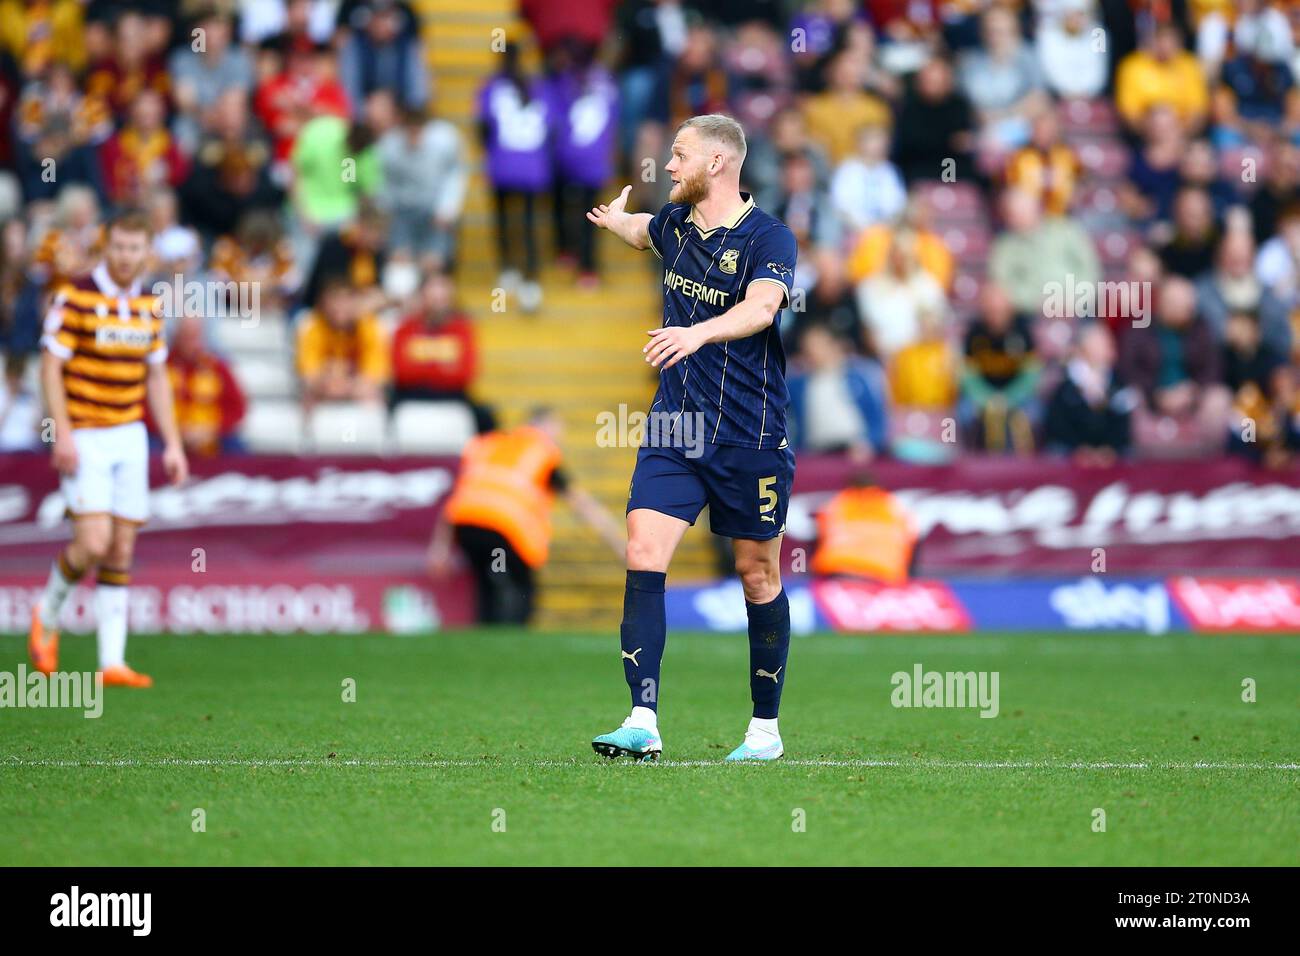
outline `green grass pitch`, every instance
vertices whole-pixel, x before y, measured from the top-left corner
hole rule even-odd
[[[589,737],[615,727],[628,706],[615,637],[472,631],[418,637],[138,637],[130,659],[158,681],[152,691],[108,690],[103,717],[94,721],[68,710],[0,710],[0,864],[176,864],[837,864],[1296,865],[1300,854],[1300,644],[1294,637],[1069,635],[796,638],[792,648],[781,722],[788,757],[776,765],[724,765],[721,758],[739,741],[748,717],[747,644],[742,635],[670,634],[660,708],[666,760],[658,766],[608,762],[590,752]],[[893,708],[890,675],[920,662],[926,670],[999,672],[1001,714],[984,720],[974,710]],[[63,669],[93,668],[93,641],[65,637]],[[24,657],[21,639],[0,638],[0,670],[13,671]],[[1243,679],[1256,681],[1258,702],[1242,702]],[[342,700],[346,678],[356,680],[356,702]],[[204,810],[206,831],[193,832],[193,810]],[[1098,807],[1105,812],[1105,832],[1093,832]]]

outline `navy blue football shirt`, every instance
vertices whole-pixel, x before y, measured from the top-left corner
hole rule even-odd
[[[651,249],[663,260],[664,326],[688,326],[719,316],[743,299],[751,283],[761,280],[776,283],[784,290],[782,309],[788,305],[798,246],[791,230],[781,222],[756,207],[751,196],[742,192],[743,206],[733,219],[705,233],[691,221],[691,205],[669,202],[648,224]],[[691,415],[703,423],[704,442],[753,448],[775,448],[785,443],[788,392],[784,377],[785,356],[779,332],[779,316],[764,330],[742,339],[705,345],[670,369],[663,370],[651,412],[674,416]]]

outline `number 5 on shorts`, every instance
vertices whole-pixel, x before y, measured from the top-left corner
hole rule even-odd
[[[759,514],[764,516],[776,509],[778,502],[777,491],[772,487],[776,482],[776,476],[763,477],[758,480],[758,495],[760,503]],[[774,521],[774,518],[767,517],[762,520]]]

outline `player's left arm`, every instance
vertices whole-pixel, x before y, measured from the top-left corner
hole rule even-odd
[[[796,241],[788,228],[780,224],[756,240],[749,253],[756,265],[745,288],[744,298],[720,316],[687,327],[669,326],[649,331],[650,340],[642,350],[652,367],[669,369],[705,345],[746,338],[771,326],[789,299],[789,280],[793,274],[797,250]]]
[[[173,485],[181,485],[189,475],[187,458],[180,436],[175,414],[171,384],[165,361],[149,361],[146,381],[146,398],[151,416],[163,440],[163,463],[167,476]]]

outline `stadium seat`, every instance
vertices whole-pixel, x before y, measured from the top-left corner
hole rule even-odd
[[[296,454],[302,452],[303,426],[301,410],[297,402],[264,400],[251,403],[241,428],[241,437],[251,452]]]
[[[915,191],[920,201],[927,205],[936,221],[964,221],[973,218],[982,218],[984,204],[978,188],[968,183],[948,183],[932,181],[916,183]]]
[[[386,450],[387,432],[387,415],[382,405],[342,402],[321,405],[314,410],[307,426],[313,451],[325,454],[381,454]]]
[[[240,385],[251,400],[258,401],[265,399],[281,399],[293,397],[296,390],[295,379],[284,357],[264,356],[249,356],[241,353],[233,356],[232,369]]]
[[[248,323],[236,317],[221,318],[213,323],[216,332],[218,348],[232,355],[243,354],[286,354],[290,347],[288,330],[282,317],[262,315],[258,321]]]
[[[1070,99],[1063,102],[1058,112],[1066,129],[1070,131],[1112,135],[1118,133],[1118,124],[1115,110],[1108,100],[1099,97],[1094,99]]]
[[[1085,144],[1078,149],[1080,161],[1088,172],[1094,176],[1103,179],[1116,179],[1126,174],[1131,162],[1131,152],[1121,141],[1105,139]]]
[[[475,433],[474,418],[469,408],[460,402],[420,401],[405,401],[397,405],[392,418],[392,435],[395,451],[404,454],[458,454]]]

